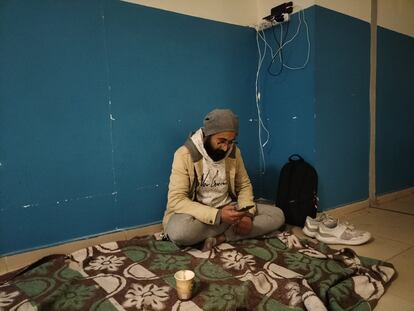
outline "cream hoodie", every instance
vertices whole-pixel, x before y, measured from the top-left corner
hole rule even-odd
[[[226,156],[221,160],[216,162],[211,159],[204,147],[203,133],[201,128],[193,134],[191,138],[196,147],[203,157],[203,170],[202,181],[201,183],[196,191],[196,195],[197,201],[208,206],[214,207],[216,208],[224,206],[228,204],[232,201],[229,192],[229,186],[227,182],[225,162],[225,158],[230,154],[232,147],[227,151]]]

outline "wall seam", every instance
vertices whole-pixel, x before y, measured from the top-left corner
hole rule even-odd
[[[371,0],[371,18],[370,29],[371,33],[370,40],[370,89],[369,94],[370,116],[370,138],[369,161],[369,203],[370,207],[377,207],[376,188],[376,99],[377,65],[377,0]]]

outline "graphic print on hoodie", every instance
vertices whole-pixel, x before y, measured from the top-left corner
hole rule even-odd
[[[202,130],[201,128],[193,134],[191,138],[197,149],[203,156],[202,163],[203,171],[201,183],[196,191],[197,201],[205,205],[217,208],[228,204],[232,201],[229,194],[226,173],[225,160],[232,150],[230,147],[226,154],[226,155],[222,160],[215,162],[211,159],[204,147],[204,142]]]

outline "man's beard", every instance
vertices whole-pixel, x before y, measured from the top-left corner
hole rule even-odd
[[[228,152],[220,149],[213,149],[213,147],[211,145],[211,137],[208,137],[204,144],[204,147],[207,153],[210,157],[212,160],[216,162],[221,160],[224,159],[227,153]]]

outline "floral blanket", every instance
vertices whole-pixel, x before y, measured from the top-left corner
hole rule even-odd
[[[61,256],[37,265],[17,275],[6,274],[0,278],[0,310],[93,310],[100,311],[123,310],[306,310],[371,310],[376,304],[395,273],[392,264],[358,256],[350,249],[332,250],[324,244],[303,240],[288,232],[282,232],[273,237],[246,240],[230,244],[224,243],[210,251],[203,252],[195,248],[180,249],[170,242],[157,240],[151,236],[124,241],[107,243],[79,250],[67,256]],[[188,301],[178,301],[173,274],[179,269],[191,269],[196,273],[196,279],[192,299]]]

